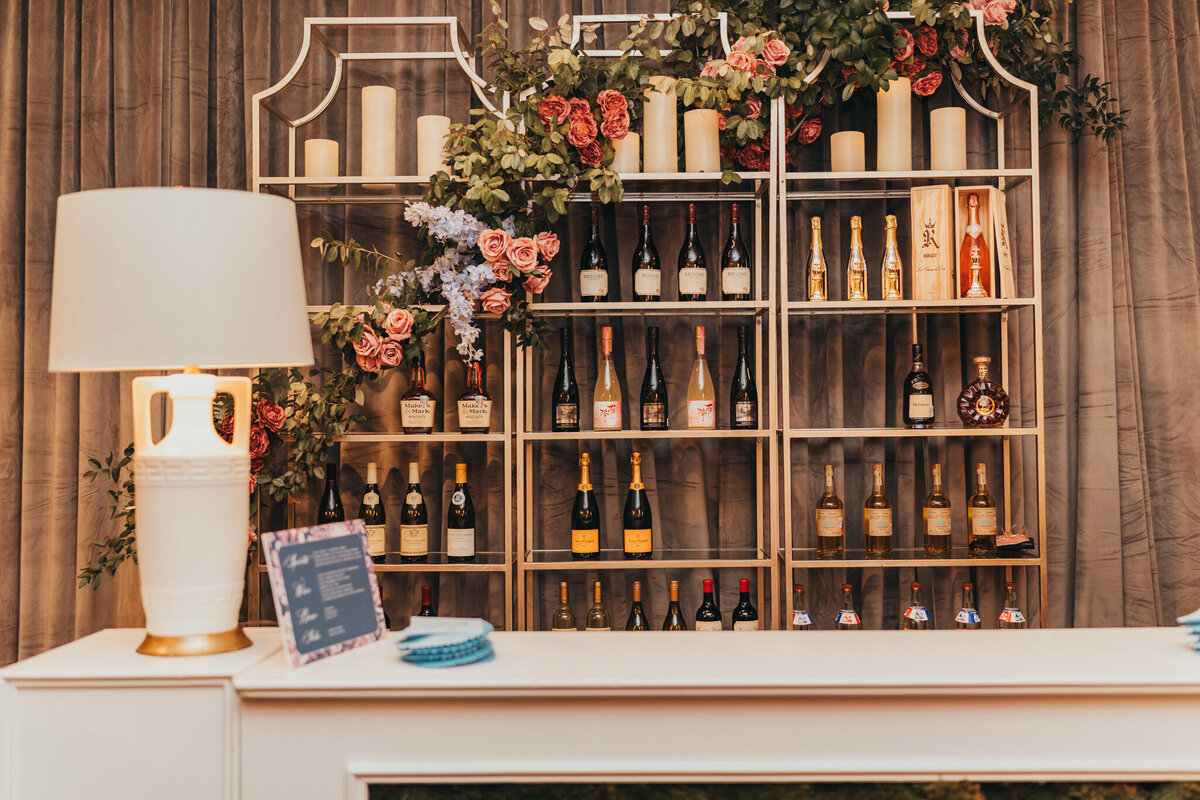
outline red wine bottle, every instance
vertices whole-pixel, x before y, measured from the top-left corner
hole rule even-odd
[[[421,587],[422,597],[420,610],[418,611],[417,616],[436,616],[433,609],[432,600],[432,593],[431,586],[425,585]]]
[[[658,356],[658,327],[647,327],[647,364],[640,395],[641,417],[641,430],[668,430],[668,404],[667,385]]]
[[[737,328],[738,352],[730,394],[730,428],[735,429],[756,429],[758,425],[758,404],[757,391],[747,353],[748,326],[740,324]]]
[[[318,510],[317,524],[322,524],[345,521],[344,510],[340,498],[337,477],[337,465],[333,463],[327,463],[325,471],[325,484]]]
[[[751,299],[751,289],[752,271],[750,254],[741,238],[738,207],[735,203],[731,209],[731,222],[729,239],[722,255],[721,271],[720,275],[722,294],[722,299],[728,301],[747,301]]]
[[[705,256],[697,229],[695,204],[689,204],[687,229],[684,242],[679,254],[678,263],[678,300],[683,301],[705,301],[707,296],[707,272]]]
[[[752,604],[750,598],[749,579],[739,579],[740,600],[732,613],[733,630],[759,630],[759,619],[758,612]]]
[[[580,265],[580,286],[581,300],[585,302],[594,302],[607,301],[609,293],[609,275],[606,255],[602,244],[599,230],[598,207],[594,205],[591,208],[591,225],[589,238],[582,251]]]
[[[553,413],[552,430],[556,432],[578,432],[580,415],[578,387],[574,372],[568,328],[560,327],[559,332],[561,356],[555,379],[552,400]]]
[[[696,624],[695,631],[722,631],[722,623],[720,611],[714,600],[714,585],[712,579],[703,579],[703,596],[702,603],[698,608],[695,616]]]
[[[447,535],[446,544],[447,562],[452,563],[470,563],[476,561],[476,529],[475,512],[467,484],[467,464],[460,462],[455,465],[456,469],[455,483],[447,516]]]
[[[658,253],[653,240],[650,225],[650,205],[643,205],[641,238],[633,256],[633,297],[635,301],[661,301],[661,268]]]

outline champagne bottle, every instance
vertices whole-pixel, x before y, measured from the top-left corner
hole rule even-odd
[[[661,269],[659,257],[652,235],[650,225],[650,205],[643,205],[641,237],[633,257],[633,296],[635,301],[661,301]]]
[[[991,296],[991,259],[981,223],[979,199],[975,192],[968,195],[968,219],[960,249],[959,262],[959,288],[961,297],[972,298],[985,298]]]
[[[344,510],[341,502],[337,478],[337,464],[327,462],[325,472],[325,485],[318,508],[317,523],[324,524],[344,521]]]
[[[890,502],[884,493],[883,466],[879,464],[872,465],[874,485],[873,491],[864,504],[864,533],[867,558],[890,558],[892,550],[892,510]]]
[[[793,588],[792,621],[793,630],[806,631],[814,629],[812,618],[807,609],[807,604],[804,597],[804,586],[800,584],[795,584]]]
[[[998,629],[1022,629],[1027,627],[1027,621],[1017,603],[1016,594],[1016,585],[1012,582],[1005,582],[1006,596],[1004,607],[998,618]]]
[[[426,505],[420,489],[418,464],[410,461],[409,470],[409,481],[401,514],[401,539],[400,556],[402,562],[427,562],[429,550],[428,517]]]
[[[666,616],[661,630],[668,631],[683,631],[687,630],[686,622],[681,610],[679,599],[679,580],[671,580],[669,583],[669,604]]]
[[[683,301],[705,301],[707,296],[707,271],[705,257],[697,229],[695,204],[688,204],[688,221],[684,244],[681,248],[678,260],[678,300]]]
[[[482,354],[480,359],[469,362],[466,367],[465,389],[458,399],[457,406],[460,432],[466,434],[486,434],[490,431],[492,401],[483,384]]]
[[[845,549],[844,508],[843,503],[836,493],[834,485],[834,466],[825,464],[825,489],[816,504],[817,558],[843,558]]]
[[[568,602],[568,586],[566,582],[560,582],[560,603],[551,620],[551,630],[557,632],[569,631],[574,632],[578,630],[575,616]]]
[[[642,456],[640,452],[634,450],[631,456],[632,475],[623,515],[624,557],[628,559],[648,559],[652,557],[652,514],[641,472]]]
[[[968,553],[970,557],[995,557],[997,553],[997,510],[995,502],[986,489],[986,466],[982,462],[976,464],[976,490],[969,500],[968,513]]]
[[[912,367],[905,380],[903,407],[904,411],[903,420],[907,427],[918,429],[929,428],[933,426],[935,416],[934,409],[934,398],[930,376],[925,367],[923,359],[923,349],[921,344],[913,343],[912,348],[913,361]]]
[[[571,548],[572,558],[578,560],[590,560],[599,558],[600,531],[599,526],[600,517],[598,507],[590,477],[590,453],[584,452],[579,456],[580,478],[572,513]]]
[[[647,329],[647,364],[640,395],[641,417],[641,430],[668,430],[668,401],[667,384],[658,356],[658,328],[650,325]]]
[[[696,358],[687,389],[687,429],[716,429],[715,395],[705,356],[705,327],[697,326],[695,330]]]
[[[622,397],[620,383],[611,357],[612,347],[612,329],[609,325],[601,328],[602,337],[602,358],[593,395],[593,430],[622,430]]]
[[[461,462],[456,464],[455,484],[447,517],[447,538],[446,543],[447,561],[451,563],[468,563],[476,561],[476,531],[475,512],[467,484],[467,465]]]
[[[885,220],[885,251],[881,270],[882,294],[883,300],[903,300],[903,295],[903,266],[897,242],[897,218],[893,215],[886,215]]]
[[[952,545],[952,509],[950,500],[943,494],[941,465],[935,463],[932,467],[932,490],[923,503],[924,537],[924,553],[926,557],[950,557]]]
[[[811,219],[811,232],[810,255],[808,266],[808,301],[827,301],[829,297],[827,285],[827,268],[822,246],[821,223],[821,217],[814,215]]]
[[[847,301],[862,301],[867,300],[867,267],[863,252],[862,238],[861,233],[862,221],[860,216],[851,216],[851,246],[847,269]]]
[[[418,351],[410,363],[410,386],[401,398],[401,424],[403,432],[407,434],[428,434],[433,432],[436,403],[432,395],[426,388],[426,378],[425,359],[423,351]]]
[[[722,299],[726,301],[747,301],[751,299],[751,279],[752,271],[750,254],[741,238],[739,218],[739,207],[734,203],[731,207],[731,222],[729,239],[722,254],[721,274]]]
[[[552,430],[556,432],[579,432],[579,394],[572,359],[568,328],[559,327],[560,347],[560,360],[555,379],[552,402],[553,406]]]
[[[835,618],[836,628],[839,630],[862,630],[862,625],[859,616],[855,611],[852,592],[852,585],[843,583],[842,588],[843,597],[842,604],[842,608]]]
[[[426,616],[430,617],[435,616],[432,603],[432,591],[431,586],[423,585],[421,591],[422,596],[420,608],[416,616]]]
[[[377,484],[377,466],[375,462],[368,462],[366,483],[358,517],[364,521],[370,557],[375,564],[385,563],[386,558],[386,515]]]
[[[759,630],[759,614],[750,601],[749,579],[739,579],[739,602],[732,613],[733,631],[746,630]]]
[[[920,583],[914,582],[911,587],[910,605],[903,614],[901,628],[903,630],[927,630],[931,627],[927,610],[924,606],[921,598]]]
[[[591,225],[589,238],[582,251],[580,265],[580,286],[581,300],[585,302],[596,302],[608,300],[609,288],[609,275],[606,255],[601,240],[598,216],[598,207],[594,205],[591,208]]]
[[[698,608],[695,617],[696,622],[695,631],[722,631],[722,623],[720,611],[714,600],[714,587],[712,579],[703,579],[703,598],[701,604]]]
[[[973,583],[965,582],[962,588],[962,607],[956,617],[956,630],[978,630],[982,628],[981,618],[976,608]]]
[[[643,608],[641,597],[641,585],[640,581],[634,581],[632,589],[632,601],[630,613],[625,628],[626,631],[649,631],[649,624]]]
[[[602,600],[601,581],[595,581],[593,585],[594,595],[594,602],[587,615],[585,623],[585,631],[598,632],[611,630],[608,614]]]
[[[747,352],[748,325],[738,325],[737,329],[738,351],[730,393],[730,428],[735,429],[758,429],[758,402],[757,391]]]

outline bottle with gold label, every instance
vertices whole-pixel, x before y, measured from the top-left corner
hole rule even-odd
[[[817,557],[822,558],[843,558],[845,549],[844,508],[843,503],[836,493],[834,485],[834,466],[825,464],[825,486],[823,494],[816,503]]]
[[[467,464],[459,462],[455,466],[456,477],[447,516],[447,534],[446,545],[447,561],[451,563],[470,563],[476,561],[476,531],[475,510],[471,499],[467,482]]]
[[[926,557],[950,557],[952,543],[952,511],[951,502],[943,493],[941,463],[932,465],[932,490],[924,502],[923,509],[924,533],[924,553]]]
[[[623,514],[624,557],[628,559],[648,559],[652,557],[652,519],[651,510],[641,472],[642,454],[635,450],[631,455],[632,476]]]
[[[432,395],[426,388],[426,379],[425,358],[423,352],[419,350],[410,362],[410,386],[401,398],[401,424],[404,434],[430,434],[433,430],[436,403]]]
[[[585,620],[585,631],[594,632],[601,632],[610,631],[611,627],[607,611],[602,599],[601,582],[595,580],[593,585],[594,595],[594,601]]]
[[[386,559],[386,516],[377,481],[377,466],[375,462],[369,462],[367,466],[366,484],[358,516],[364,522],[370,557],[375,564],[382,564]]]
[[[863,254],[862,235],[862,221],[860,216],[851,216],[851,246],[847,269],[847,301],[862,301],[867,300],[867,265]]]
[[[482,354],[479,359],[470,361],[466,366],[466,375],[465,388],[457,402],[459,429],[463,434],[487,434],[490,429],[492,400],[484,388]]]
[[[990,357],[981,356],[973,359],[977,372],[977,377],[963,389],[958,398],[957,411],[964,424],[971,427],[994,427],[1002,425],[1007,419],[1009,414],[1009,396],[1002,386],[989,377]]]
[[[584,452],[579,457],[580,478],[572,512],[571,537],[571,557],[577,560],[591,560],[599,558],[600,548],[599,511],[590,476],[590,453]]]
[[[822,222],[820,216],[812,216],[811,221],[811,232],[810,255],[807,272],[808,294],[808,301],[828,301],[827,276],[827,268],[822,245],[821,226]]]
[[[893,524],[891,504],[884,491],[883,464],[872,464],[874,486],[873,491],[866,501],[864,507],[864,522],[865,556],[869,559],[890,558],[892,553],[892,540]]]
[[[428,518],[426,505],[421,491],[419,468],[417,462],[410,462],[409,471],[409,480],[401,515],[401,536],[400,557],[402,562],[427,562],[429,551]]]
[[[886,236],[885,251],[881,270],[882,296],[884,300],[903,300],[903,265],[897,242],[897,218],[893,215],[887,215],[885,219],[885,232]]]
[[[971,193],[968,197],[968,218],[960,248],[959,261],[959,291],[961,297],[974,298],[983,298],[990,297],[991,259],[980,218],[980,202],[977,194]]]
[[[968,513],[968,549],[970,557],[995,557],[997,553],[997,508],[994,500],[987,491],[986,482],[986,466],[982,462],[976,464],[976,490],[969,500]]]
[[[551,631],[558,632],[577,632],[577,622],[568,600],[568,584],[560,581],[560,602],[551,620]]]

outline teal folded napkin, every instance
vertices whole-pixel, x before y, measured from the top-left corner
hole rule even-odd
[[[450,667],[491,660],[495,653],[487,637],[494,629],[492,625],[484,620],[471,618],[413,617],[408,627],[399,633],[395,643],[404,661],[423,667]]]

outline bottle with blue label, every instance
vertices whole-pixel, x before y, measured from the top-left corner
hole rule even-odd
[[[914,581],[911,585],[911,597],[909,606],[902,616],[901,630],[928,630],[930,626],[930,617],[921,599],[920,584]]]
[[[1005,582],[1006,594],[1005,605],[998,619],[998,629],[1022,629],[1027,627],[1027,621],[1017,603],[1016,594],[1016,585],[1012,582]]]
[[[862,630],[861,620],[855,610],[853,601],[852,588],[851,584],[843,584],[842,588],[843,594],[842,608],[839,612],[836,618],[836,628],[839,630]]]
[[[982,628],[981,618],[975,606],[975,598],[974,587],[972,583],[967,582],[963,584],[962,595],[963,593],[962,607],[956,617],[956,630],[978,630]]]
[[[808,611],[804,595],[804,585],[797,584],[793,586],[793,596],[792,627],[794,630],[805,631],[813,630],[814,626],[811,616]]]

